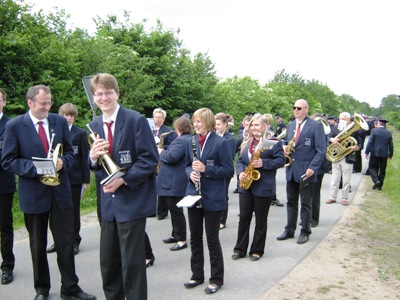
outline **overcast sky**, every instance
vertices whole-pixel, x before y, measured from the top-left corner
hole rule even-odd
[[[315,79],[325,84],[337,95],[348,94],[360,101],[369,103],[372,107],[379,107],[382,98],[390,94],[400,95],[399,17],[398,0],[324,0],[245,0],[139,0],[26,0],[26,3],[33,4],[36,9],[52,10],[55,6],[65,9],[70,16],[71,26],[84,28],[91,32],[95,32],[95,25],[92,19],[96,16],[104,17],[109,14],[122,15],[123,9],[131,12],[132,22],[138,23],[147,18],[149,24],[154,25],[157,19],[168,28],[180,29],[179,37],[192,53],[207,52],[216,67],[217,75],[222,79],[236,75],[240,77],[249,76],[259,81],[262,85],[271,80],[277,71],[284,69],[289,73],[297,73],[307,80]]]

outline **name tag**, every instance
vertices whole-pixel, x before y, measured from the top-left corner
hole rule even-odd
[[[130,150],[122,150],[124,151],[119,151],[120,162],[121,166],[123,164],[127,164],[132,163],[131,154],[130,155]]]

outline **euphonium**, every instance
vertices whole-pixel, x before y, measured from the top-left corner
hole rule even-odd
[[[369,128],[367,123],[361,115],[355,113],[353,122],[335,137],[339,143],[336,145],[330,144],[327,148],[326,158],[332,162],[337,162],[341,160],[353,151],[351,147],[358,144],[355,138],[351,137],[351,134],[361,129],[368,130]]]
[[[108,175],[108,177],[102,180],[101,184],[107,183],[109,180],[110,182],[114,179],[120,177],[128,171],[124,168],[119,167],[112,159],[108,154],[104,154],[99,157],[99,161],[101,165],[102,165]],[[87,125],[86,125],[88,129],[89,129],[90,133],[88,137],[90,145],[91,145],[98,139],[95,133],[90,127],[88,123]]]
[[[267,140],[263,141],[260,147],[253,155],[248,165],[244,171],[245,175],[246,174],[247,178],[243,180],[240,180],[240,188],[246,190],[250,188],[251,184],[255,181],[259,180],[260,176],[260,172],[259,171],[254,169],[253,164],[254,161],[260,158],[261,153],[275,145],[278,141],[279,140]]]
[[[325,135],[328,135],[331,131],[331,129],[328,123],[324,118],[320,117],[316,117],[315,120],[321,122],[323,126]]]
[[[61,143],[57,144],[54,150],[52,150],[52,145],[54,140],[55,134],[53,133],[51,138],[50,145],[47,158],[52,160],[55,168],[57,167],[57,163],[59,154],[61,147]],[[55,175],[43,175],[40,179],[41,182],[46,185],[53,186],[57,186],[61,183],[58,177],[58,173],[57,171]]]

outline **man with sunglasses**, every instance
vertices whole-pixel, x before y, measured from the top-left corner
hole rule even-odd
[[[298,99],[293,107],[295,119],[288,124],[286,137],[283,144],[293,144],[293,151],[289,154],[287,146],[284,146],[285,154],[290,156],[291,160],[291,164],[286,167],[286,176],[287,184],[286,188],[287,196],[287,223],[284,233],[277,237],[278,240],[285,240],[294,237],[297,223],[298,211],[298,201],[300,195],[302,228],[297,243],[302,244],[308,242],[311,231],[312,185],[316,183],[317,179],[316,172],[320,167],[326,152],[325,134],[322,123],[308,118],[309,103],[306,100]]]

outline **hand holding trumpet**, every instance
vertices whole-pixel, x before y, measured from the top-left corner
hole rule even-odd
[[[95,141],[93,141],[91,149],[89,153],[89,155],[92,161],[96,161],[100,158],[99,157],[109,153],[108,152],[109,142],[102,138],[101,139],[99,134],[97,134],[96,137]]]

